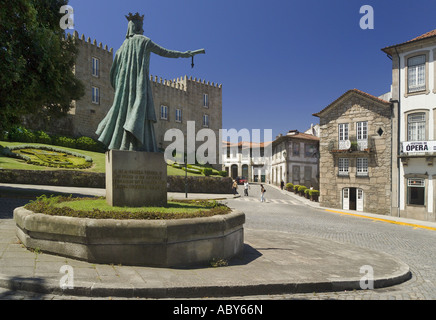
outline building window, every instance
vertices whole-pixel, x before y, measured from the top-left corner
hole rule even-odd
[[[168,120],[168,107],[163,105],[161,105],[160,119],[164,120]]]
[[[315,157],[316,153],[316,147],[314,145],[306,144],[305,145],[305,157],[310,158]]]
[[[368,136],[368,122],[357,122],[357,140],[367,140]]]
[[[345,142],[349,140],[349,130],[348,123],[344,123],[346,124],[339,124],[339,148],[340,150],[347,149],[346,147],[346,143]]]
[[[357,143],[360,151],[368,148],[368,122],[357,122],[357,127],[356,125],[357,131]]]
[[[357,158],[357,173],[356,171],[357,176],[368,176],[368,159],[366,158]]]
[[[175,121],[178,122],[182,122],[182,110],[180,109],[176,109],[175,114]]]
[[[92,57],[92,75],[96,77],[99,77],[99,72],[100,60],[97,58]]]
[[[348,176],[349,172],[349,159],[347,158],[339,158],[339,165],[338,163],[339,171],[339,175],[342,176]]]
[[[203,107],[204,107],[208,108],[209,106],[209,101],[208,94],[204,94],[203,97]]]
[[[425,183],[424,179],[416,178],[411,178],[413,179],[408,179],[408,186],[407,190],[408,196],[407,194],[408,205],[420,205],[424,206],[425,204]]]
[[[100,102],[100,97],[99,88],[97,87],[92,87],[92,103],[95,104],[99,104]]]
[[[408,65],[408,93],[411,93],[426,90],[426,55],[420,55],[407,59]]]
[[[207,115],[203,115],[203,127],[209,127],[209,116]]]
[[[293,151],[293,156],[299,156],[300,154],[300,143],[296,142],[295,141],[292,145]]]
[[[410,114],[408,117],[408,141],[423,141],[425,140],[426,122],[426,118],[425,113],[413,113],[415,114]]]

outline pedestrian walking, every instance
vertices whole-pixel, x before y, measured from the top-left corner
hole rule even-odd
[[[233,180],[233,184],[232,186],[233,190],[233,194],[235,195],[239,192],[237,192],[238,185],[236,181],[237,180]]]
[[[281,190],[285,189],[284,188],[284,184],[285,185],[284,181],[282,179],[280,186],[281,186]]]
[[[262,184],[260,185],[261,189],[261,202],[265,202],[265,197],[264,195],[266,191],[263,185]]]
[[[250,187],[248,182],[247,180],[244,184],[244,192],[245,196],[248,196],[248,191]]]

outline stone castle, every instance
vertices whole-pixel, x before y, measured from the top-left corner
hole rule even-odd
[[[180,129],[186,135],[188,121],[195,121],[195,133],[204,128],[212,129],[216,134],[218,146],[219,131],[222,127],[222,85],[208,82],[203,80],[185,76],[174,80],[168,80],[155,76],[151,76],[153,95],[155,106],[155,110],[158,121],[155,125],[156,138],[159,146],[162,150],[172,142],[164,142],[164,136],[166,131],[173,128]],[[75,31],[73,36],[76,40],[79,52],[76,62],[75,71],[76,77],[82,81],[85,86],[85,95],[79,100],[72,102],[73,106],[67,118],[51,130],[77,137],[86,136],[97,139],[95,132],[98,125],[112,106],[114,95],[114,90],[110,83],[110,71],[113,63],[114,53],[113,49],[103,45],[95,40],[81,36]]]

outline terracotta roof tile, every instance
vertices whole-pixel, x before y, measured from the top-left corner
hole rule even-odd
[[[384,51],[384,52],[389,54],[390,53],[390,49],[407,44],[426,39],[434,37],[436,37],[436,29],[414,38],[408,41],[398,44],[386,47],[381,50]]]

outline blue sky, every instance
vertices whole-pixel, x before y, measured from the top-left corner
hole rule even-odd
[[[150,73],[166,79],[171,79],[187,75],[223,85],[223,128],[273,129],[273,136],[294,129],[304,131],[319,120],[311,115],[321,110],[349,89],[356,88],[377,96],[389,92],[392,79],[391,62],[380,48],[404,42],[436,28],[436,0],[405,1],[401,0],[306,0],[302,1],[284,0],[119,0],[70,0],[69,4],[74,8],[75,28],[77,32],[117,50],[125,39],[127,24],[125,17],[129,12],[145,14],[144,34],[165,48],[182,51],[206,48],[206,54],[195,57],[195,68],[191,69],[191,59],[168,59],[153,55],[151,59]],[[371,5],[374,10],[374,30],[362,30],[358,24],[363,16],[359,11],[363,5]]]

